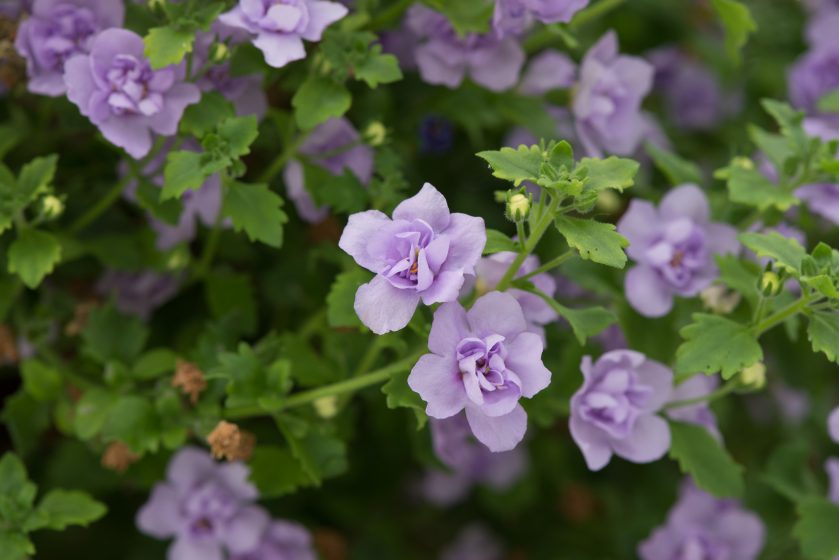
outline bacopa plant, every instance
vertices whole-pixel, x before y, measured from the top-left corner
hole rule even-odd
[[[839,558],[839,24],[839,1],[824,0],[0,0],[0,559],[217,560],[472,559],[821,560]]]

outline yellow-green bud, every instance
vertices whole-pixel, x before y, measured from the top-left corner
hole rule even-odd
[[[700,297],[705,307],[715,313],[722,314],[726,314],[730,313],[736,308],[742,298],[739,293],[727,290],[724,285],[714,284],[701,292]]]
[[[514,220],[521,220],[527,217],[530,207],[530,201],[528,196],[518,193],[520,194],[515,194],[510,197],[507,203],[507,214]]]
[[[48,219],[54,219],[63,213],[64,209],[64,204],[61,199],[53,195],[48,195],[42,199],[43,216]]]
[[[763,294],[768,296],[775,295],[781,290],[781,280],[777,273],[770,271],[763,272],[760,282],[760,288]]]
[[[225,43],[217,42],[212,45],[210,53],[210,57],[213,62],[218,63],[225,61],[228,57],[230,53],[228,47]]]
[[[754,162],[748,157],[739,156],[732,159],[732,165],[743,169],[750,170],[754,169]]]
[[[760,390],[766,385],[766,367],[762,362],[758,362],[741,371],[740,376],[740,382],[743,387],[753,390]]]
[[[313,405],[318,415],[325,419],[333,418],[338,412],[338,397],[333,395],[319,398],[314,401]]]
[[[380,146],[386,141],[387,131],[383,123],[379,121],[374,121],[368,125],[364,133],[364,137],[368,144],[374,147]]]
[[[621,207],[621,199],[613,190],[604,190],[598,193],[597,206],[600,210],[610,214],[615,212]]]

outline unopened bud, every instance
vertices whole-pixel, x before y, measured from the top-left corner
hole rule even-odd
[[[610,214],[616,212],[621,206],[621,199],[613,190],[604,190],[598,193],[597,206],[600,210]]]
[[[368,125],[364,132],[364,138],[367,143],[372,146],[375,147],[381,146],[385,142],[387,135],[387,131],[383,123],[379,121],[374,121]]]
[[[212,45],[210,52],[210,59],[216,63],[220,63],[224,61],[228,58],[229,54],[229,48],[225,43],[217,42]]]
[[[766,296],[772,296],[778,294],[780,291],[782,286],[780,278],[777,273],[770,271],[765,271],[760,280],[760,291]]]
[[[507,213],[510,218],[515,221],[522,220],[526,218],[530,208],[530,202],[529,197],[520,193],[511,196],[507,202]]]
[[[196,404],[200,395],[207,387],[207,383],[202,372],[196,365],[186,361],[178,359],[176,363],[176,372],[172,379],[171,385],[176,388],[180,388],[184,394],[188,395],[192,404]]]
[[[732,312],[737,306],[741,300],[740,294],[736,292],[727,290],[724,285],[714,284],[701,292],[700,297],[705,307],[714,312],[720,314],[727,314]]]
[[[109,444],[105,450],[101,458],[101,463],[103,467],[121,473],[125,472],[131,464],[135,463],[140,458],[139,455],[130,450],[123,442],[116,441]]]
[[[338,412],[338,401],[337,397],[333,395],[319,398],[314,401],[313,405],[317,413],[321,418],[328,419],[334,417]]]
[[[758,362],[741,371],[739,378],[741,386],[753,390],[760,390],[766,385],[766,367],[762,362]]]
[[[206,438],[211,447],[211,454],[218,459],[225,459],[232,462],[241,460],[246,461],[251,457],[256,441],[255,436],[249,432],[241,430],[238,426],[232,423],[221,420],[210,434]]]
[[[753,160],[747,157],[741,156],[733,158],[731,164],[733,166],[748,170],[752,170],[755,166]]]
[[[56,218],[62,214],[64,210],[64,204],[61,199],[53,195],[48,195],[41,200],[43,216],[47,219],[52,219]]]

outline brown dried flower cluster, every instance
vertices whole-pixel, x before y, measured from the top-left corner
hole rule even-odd
[[[139,459],[139,455],[133,452],[122,442],[116,441],[108,445],[103,454],[101,459],[101,463],[104,467],[117,472],[122,473],[126,471],[128,467]]]
[[[0,81],[6,89],[11,89],[25,77],[25,65],[23,60],[18,54],[14,46],[14,43],[18,25],[16,21],[0,16]]]
[[[11,329],[4,325],[0,325],[0,365],[12,365],[17,363],[20,357],[17,348],[16,339]]]
[[[218,459],[224,458],[229,461],[247,460],[251,457],[256,442],[256,438],[252,433],[242,430],[235,424],[221,420],[207,437],[207,441],[211,447],[211,453]]]
[[[90,313],[99,305],[99,301],[95,299],[88,299],[80,302],[75,307],[73,317],[65,326],[65,334],[71,337],[79,335],[83,331],[87,324]]]
[[[171,385],[176,388],[180,388],[184,394],[188,395],[192,404],[196,404],[201,394],[207,387],[207,383],[201,370],[194,364],[178,358],[175,373],[172,380]]]

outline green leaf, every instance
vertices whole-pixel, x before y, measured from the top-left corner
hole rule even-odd
[[[839,89],[835,89],[829,92],[819,99],[818,104],[818,109],[820,112],[839,113]]]
[[[796,155],[803,158],[809,156],[809,149],[811,141],[807,133],[803,128],[803,124],[805,113],[792,107],[788,103],[770,99],[762,99],[761,104],[768,114],[770,114],[778,124],[782,134]]]
[[[15,454],[8,452],[0,460],[0,528],[20,526],[29,517],[37,490],[36,485],[28,480],[28,476],[24,464]]]
[[[203,92],[200,102],[187,107],[179,125],[182,131],[200,138],[209,132],[215,129],[219,122],[235,116],[234,105],[218,92]]]
[[[346,457],[346,446],[344,442],[332,435],[309,428],[304,435],[298,435],[291,429],[287,418],[278,419],[277,424],[289,444],[292,454],[298,461],[311,484],[319,487],[323,479],[339,475],[346,471],[348,465]]]
[[[176,354],[167,348],[158,348],[146,352],[137,359],[132,368],[132,377],[139,380],[148,380],[157,378],[165,374],[173,373],[176,367]]]
[[[716,255],[715,259],[720,270],[719,280],[732,289],[744,296],[753,308],[759,299],[758,280],[761,270],[757,264],[751,261],[742,260],[732,255]]]
[[[216,270],[205,279],[205,295],[214,317],[221,318],[234,313],[244,332],[250,332],[257,327],[257,305],[251,279],[248,275],[236,273],[228,270]]]
[[[188,190],[195,190],[201,187],[207,176],[203,169],[202,154],[190,151],[175,151],[168,154],[164,171],[164,185],[160,195],[161,200],[179,197]]]
[[[739,240],[759,257],[767,257],[775,261],[776,265],[784,267],[789,272],[797,276],[803,259],[806,255],[806,251],[795,239],[786,237],[776,232],[771,232],[767,234],[749,233],[743,233],[738,236]]]
[[[640,164],[632,159],[611,156],[605,159],[582,158],[579,163],[578,169],[585,168],[587,172],[585,187],[587,191],[598,192],[607,189],[622,191],[634,185],[634,178],[640,168]]]
[[[839,313],[835,312],[816,311],[808,315],[809,322],[807,331],[812,347],[815,352],[822,352],[831,361],[835,363],[839,363]]]
[[[814,490],[812,474],[807,467],[811,452],[809,445],[800,439],[780,445],[772,453],[760,478],[775,490],[792,502],[797,502],[804,498]]]
[[[371,273],[359,268],[354,268],[353,270],[341,273],[336,278],[326,299],[327,307],[327,322],[332,327],[360,327],[361,323],[354,309],[355,294],[361,285],[371,280]]]
[[[783,135],[771,133],[753,125],[749,125],[748,130],[749,136],[754,144],[765,154],[773,165],[779,170],[783,170],[785,166],[786,161],[794,155],[794,153],[789,141]]]
[[[565,238],[569,246],[578,250],[582,258],[616,268],[624,268],[627,258],[623,249],[628,245],[628,240],[615,231],[616,227],[612,224],[603,223],[588,219],[573,218],[568,216],[560,215],[555,220],[556,227]]]
[[[821,274],[813,276],[802,276],[800,280],[803,283],[813,288],[826,297],[833,299],[839,299],[839,291],[834,283],[834,280],[827,274]]]
[[[799,519],[792,532],[800,542],[802,551],[805,558],[826,560],[839,554],[839,533],[836,529],[839,524],[839,505],[832,503],[825,499],[812,497],[798,503]]]
[[[55,266],[61,260],[61,245],[51,233],[29,228],[18,230],[18,238],[10,245],[8,253],[8,272],[17,274],[26,286],[33,289],[39,285],[45,276],[53,271]]]
[[[28,393],[22,390],[7,398],[3,404],[2,419],[11,437],[15,450],[24,455],[30,454],[39,447],[42,434],[52,425],[52,413],[50,404],[37,401]]]
[[[526,146],[522,145],[515,148],[505,147],[498,151],[482,151],[475,155],[487,161],[493,171],[493,176],[505,180],[511,181],[517,186],[523,181],[535,181],[539,178],[541,166],[543,161],[543,155],[538,146]]]
[[[736,64],[740,64],[740,51],[745,45],[750,34],[757,31],[757,25],[752,17],[749,9],[740,2],[733,0],[712,0],[712,5],[718,16],[724,28],[726,37],[725,42],[726,50],[730,59]]]
[[[492,18],[493,4],[488,0],[423,0],[424,4],[445,15],[459,35],[463,35],[470,32],[483,33],[489,31],[489,25]]]
[[[227,154],[231,159],[250,153],[250,146],[256,139],[258,135],[258,121],[254,115],[247,115],[249,116],[227,118],[218,125],[218,134],[227,144]]]
[[[694,322],[680,330],[680,334],[686,341],[678,348],[676,356],[676,374],[688,374],[702,372],[709,374],[720,372],[724,379],[729,379],[742,370],[761,360],[763,356],[762,349],[753,332],[746,326],[716,315],[697,313],[692,316]]]
[[[294,457],[288,449],[273,445],[261,445],[256,447],[249,463],[251,472],[250,479],[258,488],[260,496],[264,498],[274,498],[294,492],[297,488],[308,485],[309,479],[301,465]]]
[[[503,252],[516,252],[519,248],[517,243],[505,234],[497,230],[487,229],[487,241],[483,251],[483,255],[488,255]]]
[[[334,175],[324,168],[318,165],[303,164],[305,189],[310,193],[317,206],[327,205],[336,213],[343,213],[350,214],[364,210],[368,206],[369,192],[353,173],[346,168],[341,175]]]
[[[326,77],[311,76],[300,86],[292,99],[292,105],[295,110],[295,120],[303,130],[309,130],[333,117],[340,117],[350,108],[352,101],[352,96],[345,86]]]
[[[107,419],[102,427],[102,435],[105,441],[121,441],[136,453],[157,452],[160,435],[160,423],[153,404],[144,397],[133,395],[125,395],[119,397],[110,407]]]
[[[799,203],[798,199],[792,194],[784,191],[754,168],[744,168],[738,165],[732,165],[727,169],[728,175],[727,184],[731,201],[755,207],[762,211],[774,207],[784,212]]]
[[[123,315],[110,304],[93,310],[90,314],[86,325],[82,333],[82,339],[86,353],[101,364],[114,360],[126,365],[131,363],[142,351],[149,333],[139,318]]]
[[[386,84],[395,82],[401,80],[403,76],[398,63],[398,59],[393,54],[381,54],[382,45],[375,45],[371,50],[369,56],[354,68],[356,78],[365,81],[370,88],[375,88],[380,84]]]
[[[76,405],[73,421],[74,430],[79,438],[83,440],[88,440],[100,433],[117,398],[116,396],[102,389],[93,388],[86,391]]]
[[[163,26],[150,29],[148,33],[144,38],[145,48],[145,54],[154,69],[158,69],[180,63],[187,54],[192,51],[195,34],[195,29],[172,26]]]
[[[62,388],[62,380],[59,372],[36,359],[30,359],[23,362],[21,366],[21,373],[23,380],[23,385],[26,392],[39,401],[48,401],[53,400],[59,396]]]
[[[25,534],[21,533],[4,530],[0,530],[0,551],[3,551],[3,560],[26,560],[35,554],[35,548],[33,544]]]
[[[230,407],[245,405],[258,404],[267,410],[272,410],[279,407],[292,386],[291,375],[291,365],[288,359],[274,359],[270,356],[264,357],[246,343],[240,343],[236,352],[223,352],[218,357],[219,365],[211,373],[212,377],[221,377],[228,381],[226,389],[227,394],[226,405]]]
[[[283,239],[283,226],[288,220],[287,215],[282,211],[283,202],[282,198],[270,190],[266,184],[246,184],[233,181],[225,190],[223,205],[223,215],[230,218],[236,231],[244,231],[251,241],[259,241],[275,248],[281,247]]]
[[[657,146],[651,142],[646,142],[644,146],[647,153],[652,159],[655,165],[667,178],[672,187],[687,183],[694,184],[702,184],[703,180],[702,172],[696,164],[690,161],[686,160],[675,154]]]
[[[104,516],[107,511],[105,505],[97,501],[84,492],[55,489],[46,494],[37,506],[34,512],[37,521],[31,525],[27,523],[27,529],[31,530],[44,529],[51,529],[60,531],[71,525],[77,525],[86,526]]]
[[[576,337],[581,345],[585,343],[586,339],[598,334],[616,322],[616,317],[612,312],[602,307],[594,307],[582,309],[572,309],[555,302],[552,306],[559,314],[569,322]]]
[[[386,404],[389,409],[408,408],[414,412],[417,423],[417,429],[421,429],[427,423],[427,417],[425,412],[426,406],[425,402],[409,386],[407,380],[409,372],[405,372],[402,374],[398,374],[391,377],[381,388],[382,393],[386,396]]]
[[[671,440],[669,455],[678,462],[682,472],[690,474],[698,488],[718,497],[740,498],[744,492],[743,467],[735,462],[719,442],[710,435],[705,427],[681,422],[670,422]]]
[[[56,170],[58,156],[54,154],[49,156],[36,158],[24,166],[20,172],[17,181],[17,196],[24,205],[28,204],[34,196],[47,187],[52,183]]]

